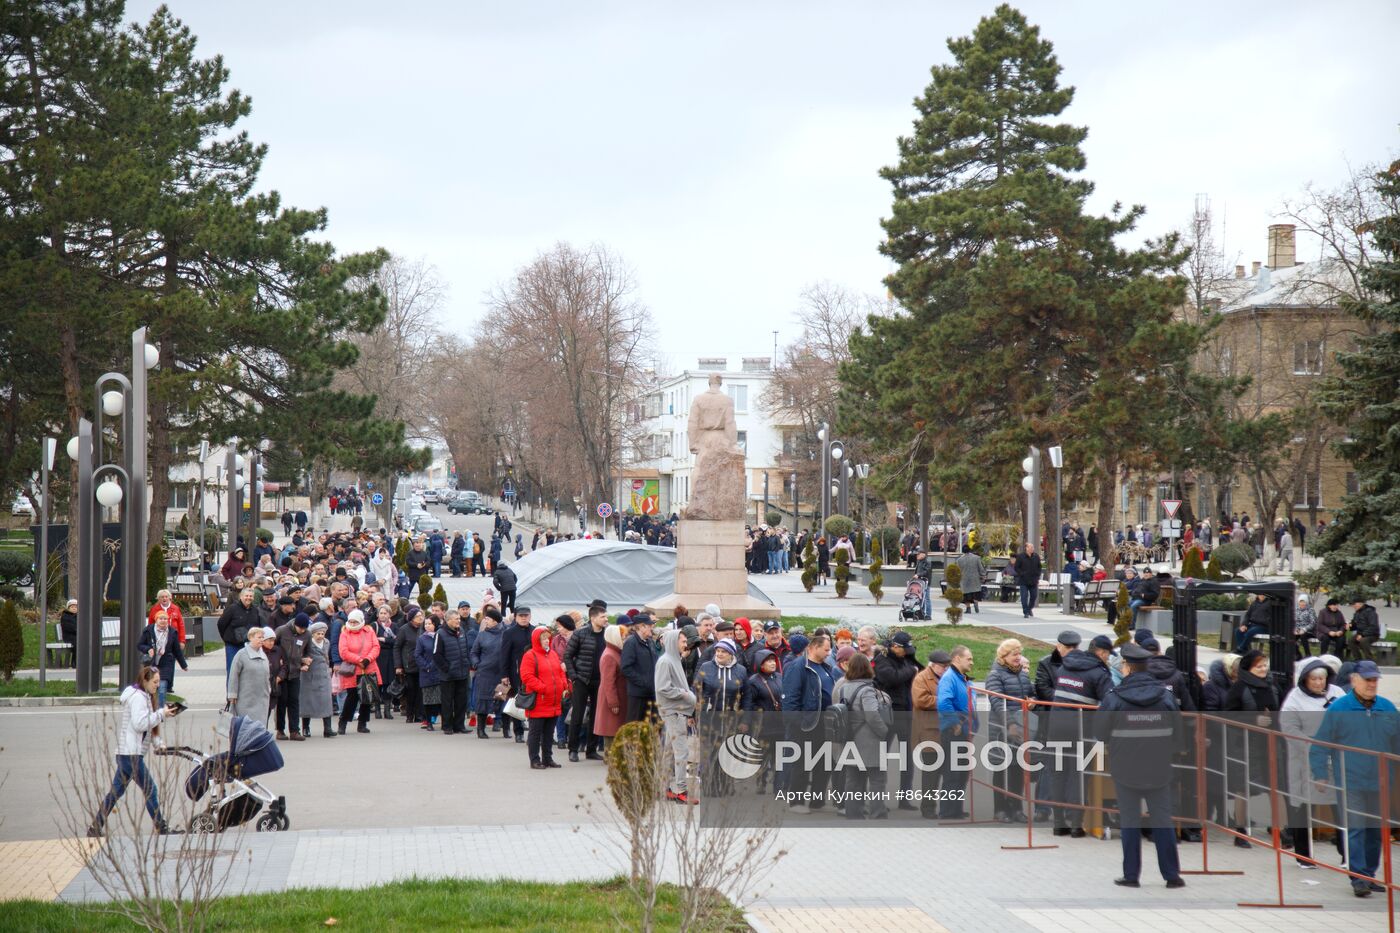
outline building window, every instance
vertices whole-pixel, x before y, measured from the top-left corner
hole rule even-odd
[[[747,431],[737,431],[737,444],[745,453],[747,455]]]
[[[1321,489],[1321,478],[1320,473],[1307,473],[1300,477],[1299,483],[1295,489],[1295,500],[1294,507],[1299,509],[1320,508],[1322,504]]]
[[[1322,371],[1323,345],[1322,340],[1300,340],[1295,342],[1294,349],[1294,374],[1301,375],[1320,375]]]
[[[1232,347],[1228,346],[1223,346],[1221,350],[1218,362],[1219,364],[1219,374],[1222,376],[1228,376],[1233,375],[1233,360]]]
[[[1346,473],[1345,482],[1346,495],[1357,495],[1359,492],[1359,481],[1355,472],[1350,471]]]
[[[743,384],[731,384],[726,387],[727,391],[734,403],[736,413],[740,413],[747,412],[747,392],[748,386]]]
[[[1141,524],[1147,523],[1149,519],[1148,507],[1149,499],[1145,494],[1139,497],[1137,522]]]
[[[170,495],[167,508],[172,509],[187,509],[190,507],[191,495],[191,487],[183,485],[172,485],[170,488]]]

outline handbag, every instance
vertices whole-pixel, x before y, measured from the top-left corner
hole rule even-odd
[[[347,677],[354,675],[356,670],[355,665],[351,662],[343,661],[336,664],[336,674]]]
[[[503,710],[504,714],[521,721],[527,718],[526,711],[534,707],[537,697],[535,693],[519,693],[508,699]]]
[[[393,698],[400,698],[404,689],[403,683],[396,679],[384,688],[383,692]]]
[[[359,677],[357,687],[360,704],[376,705],[380,702],[379,689],[373,674],[364,674]]]

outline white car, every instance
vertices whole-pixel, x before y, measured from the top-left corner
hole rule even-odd
[[[16,496],[12,504],[12,515],[22,515],[35,516],[35,511],[34,507],[28,498],[22,494]]]
[[[442,522],[434,516],[428,515],[419,515],[410,522],[411,529],[417,533],[429,533],[435,531],[441,531],[443,527]]]

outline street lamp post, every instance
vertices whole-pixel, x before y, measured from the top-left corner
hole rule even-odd
[[[1064,557],[1061,502],[1062,486],[1063,450],[1061,446],[1056,445],[1048,448],[1052,466],[1055,470],[1056,481],[1053,536],[1057,558],[1055,564],[1063,569]],[[1061,576],[1061,611],[1068,614],[1072,608],[1072,585],[1065,581]]]
[[[798,491],[798,481],[797,474],[794,470],[790,476],[793,504],[793,518],[794,522],[793,535],[797,535],[800,531],[800,515]]]
[[[39,605],[40,635],[38,647],[39,659],[39,680],[42,687],[46,682],[46,653],[48,615],[49,559],[48,549],[49,495],[50,473],[54,463],[57,439],[52,437],[45,437],[43,441],[41,462],[40,540],[37,596]]]
[[[147,329],[143,326],[132,333],[131,376],[109,371],[97,379],[94,388],[94,420],[80,419],[78,437],[70,444],[69,453],[79,461],[79,543],[80,554],[79,637],[76,678],[78,691],[90,693],[99,689],[101,677],[103,578],[102,518],[95,502],[109,509],[121,503],[123,594],[120,622],[120,657],[119,678],[123,684],[135,682],[139,664],[137,646],[145,621],[147,488],[147,370],[158,363],[158,351],[146,342]],[[123,418],[123,464],[103,463],[103,416]],[[98,484],[96,479],[106,472],[119,476],[121,484],[111,479]],[[108,384],[114,384],[120,388],[104,391]]]

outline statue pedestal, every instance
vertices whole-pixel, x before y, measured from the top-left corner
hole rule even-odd
[[[780,609],[748,595],[748,574],[745,568],[744,521],[681,519],[677,531],[677,556],[675,592],[648,603],[646,609],[661,619],[669,618],[677,605],[685,605],[693,618],[709,603],[718,604],[725,619],[744,617],[755,619],[780,618]]]

